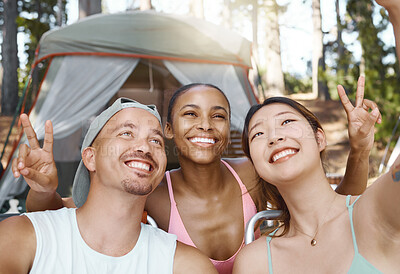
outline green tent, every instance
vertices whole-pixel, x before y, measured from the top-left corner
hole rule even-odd
[[[61,174],[60,181],[65,174],[65,181],[72,182],[73,170],[80,159],[80,146],[84,132],[91,118],[100,112],[114,99],[121,96],[130,97],[144,103],[156,103],[165,123],[168,102],[174,90],[182,85],[194,82],[211,83],[221,88],[226,94],[231,103],[232,113],[231,125],[233,130],[241,130],[246,112],[257,100],[248,78],[249,70],[251,66],[251,43],[236,33],[199,19],[148,11],[116,14],[91,16],[71,25],[45,33],[40,40],[33,69],[31,89],[38,93],[29,116],[39,139],[44,138],[44,122],[49,119],[53,122],[55,142],[54,156]],[[0,207],[7,200],[24,191],[26,184],[21,178],[17,184],[8,166],[0,182]],[[168,144],[168,161],[172,167],[177,160],[172,144]],[[23,137],[20,143],[27,141]]]

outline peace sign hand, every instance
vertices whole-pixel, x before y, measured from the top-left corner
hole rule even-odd
[[[53,156],[53,130],[51,121],[46,121],[45,128],[45,134],[43,148],[40,148],[39,142],[27,115],[22,113],[20,117],[23,128],[28,140],[30,147],[25,144],[21,145],[19,151],[18,158],[14,158],[12,162],[12,170],[15,178],[17,178],[22,175],[32,190],[39,192],[53,193],[56,191],[58,184],[57,170]]]
[[[374,127],[375,123],[381,124],[382,118],[376,103],[370,100],[364,98],[364,90],[365,78],[361,75],[358,80],[356,96],[356,103],[354,107],[347,96],[343,86],[340,85],[336,86],[343,106],[347,115],[349,138],[351,148],[357,150],[371,150],[374,142]],[[371,108],[372,112],[368,112]]]

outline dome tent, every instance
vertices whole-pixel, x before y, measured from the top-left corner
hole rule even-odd
[[[45,120],[53,121],[55,144],[54,158],[59,162],[75,162],[79,160],[79,144],[82,140],[82,130],[89,119],[103,110],[112,99],[121,96],[127,96],[144,103],[156,103],[165,123],[168,102],[172,92],[178,86],[194,82],[210,83],[222,88],[231,103],[232,112],[231,123],[232,129],[241,130],[246,112],[257,101],[247,77],[251,64],[251,43],[235,33],[199,19],[159,13],[153,11],[137,12],[91,16],[71,25],[45,33],[40,40],[33,67],[37,70],[42,67],[46,70],[42,73],[33,73],[33,78],[38,75],[38,94],[30,114],[30,118],[39,139],[43,139]],[[26,183],[15,183],[9,164],[0,182],[0,207],[6,201],[26,189]],[[169,161],[173,158],[173,153],[168,153]],[[20,143],[27,141],[22,139]]]

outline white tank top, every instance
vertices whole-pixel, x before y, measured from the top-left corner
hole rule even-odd
[[[50,274],[67,273],[73,274],[77,273],[82,274],[94,273],[98,274],[107,273],[113,273],[117,274],[126,273],[173,273],[173,262],[176,246],[176,236],[145,224],[141,224],[141,231],[137,242],[134,248],[126,255],[119,257],[108,256],[100,253],[90,248],[84,241],[79,232],[76,217],[76,209],[64,208],[54,211],[36,212],[23,214],[29,218],[33,225],[35,230],[37,246],[34,261],[30,273]]]

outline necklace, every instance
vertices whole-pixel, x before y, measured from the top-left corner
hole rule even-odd
[[[316,236],[317,236],[319,228],[319,224],[318,223],[314,234],[313,236],[312,236],[306,233],[301,230],[293,223],[293,227],[299,232],[311,238],[311,243],[310,241],[311,246],[316,246],[317,244]],[[337,196],[335,193],[335,196],[333,200],[331,202],[326,214],[325,215],[321,224],[321,228],[324,225],[327,217]]]

